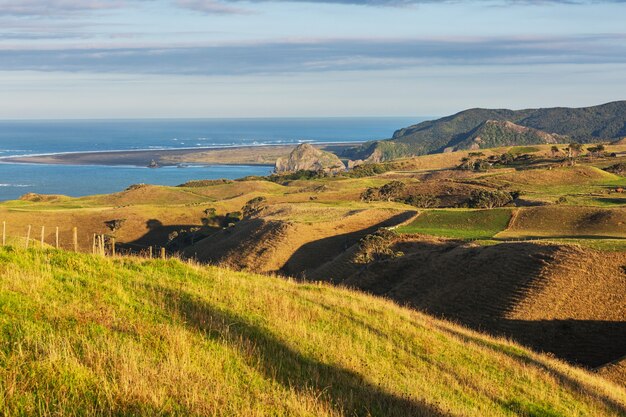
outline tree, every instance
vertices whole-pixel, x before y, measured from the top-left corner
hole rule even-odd
[[[416,195],[412,195],[408,197],[404,201],[406,203],[419,208],[429,208],[438,206],[440,204],[440,200],[434,196],[428,195],[422,195],[418,194]]]
[[[247,218],[257,213],[264,207],[267,200],[264,196],[260,196],[254,198],[250,200],[243,206],[242,210],[244,218]]]
[[[550,150],[551,154],[551,155],[553,158],[559,155],[561,151],[560,150],[557,145],[553,145]]]
[[[379,192],[380,198],[390,201],[396,198],[401,197],[402,193],[404,192],[406,187],[404,183],[400,181],[395,180],[380,187]]]
[[[377,187],[370,187],[361,193],[360,198],[363,201],[375,201],[380,199],[380,192],[379,194],[380,189]]]
[[[592,147],[588,147],[588,149],[587,149],[592,157],[596,157],[600,156],[604,153],[605,149],[605,147],[603,144],[599,144],[597,145]]]
[[[360,240],[358,249],[353,258],[353,262],[357,264],[366,264],[373,261],[396,258],[404,255],[403,252],[393,250],[393,245],[398,239],[398,235],[391,231],[383,228],[378,230],[374,233],[366,236]]]
[[[473,208],[483,208],[492,209],[498,207],[502,207],[512,202],[514,197],[508,192],[497,190],[489,191],[491,190],[477,190],[472,192],[471,196],[468,202],[468,205]]]
[[[126,221],[126,219],[112,219],[114,220],[105,221],[104,224],[110,229],[112,233],[114,233],[122,227]]]
[[[213,227],[217,225],[219,225],[219,221],[217,218],[216,209],[214,208],[208,208],[204,210],[204,213],[205,217],[201,218],[201,223],[202,221],[203,226],[209,227]]]
[[[575,165],[576,161],[576,160],[582,151],[583,149],[582,144],[573,142],[569,144],[568,148],[564,149],[567,151],[569,161],[571,166]]]

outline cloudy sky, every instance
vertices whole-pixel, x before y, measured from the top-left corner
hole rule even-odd
[[[486,0],[478,1],[378,0],[276,1],[201,0],[0,0],[0,118],[80,118],[354,116],[439,116],[470,107],[500,107],[583,106],[626,98],[626,0]]]

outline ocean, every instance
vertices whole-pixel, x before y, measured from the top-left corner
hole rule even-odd
[[[227,147],[247,145],[350,142],[358,142],[389,138],[396,129],[425,120],[421,117],[398,117],[394,118],[325,118],[251,119],[130,120],[31,121],[0,121],[0,157],[75,152],[126,150],[199,148],[206,147]],[[162,185],[175,185],[196,179],[238,178],[250,175],[268,175],[273,167],[240,165],[236,166],[195,165],[182,169],[171,167],[156,169],[129,166],[63,165],[0,163],[0,201],[15,199],[26,193],[58,194],[80,196],[120,191],[132,184],[143,183]]]

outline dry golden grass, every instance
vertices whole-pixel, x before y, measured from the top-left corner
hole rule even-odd
[[[20,251],[0,249],[0,411],[6,415],[145,415],[348,416],[443,416],[447,417],[534,416],[602,417],[623,415],[626,407],[626,392],[606,380],[500,339],[495,339],[370,296],[322,285],[298,284],[276,278],[184,264],[175,260],[164,262],[123,258],[109,259],[55,251]]]
[[[609,208],[565,206],[543,206],[541,207],[530,207],[516,209],[517,213],[507,229],[495,236],[500,239],[526,239],[538,237],[569,237],[622,238],[626,237],[626,208]]]

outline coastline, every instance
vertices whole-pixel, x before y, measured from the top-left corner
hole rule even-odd
[[[193,148],[173,149],[157,149],[101,151],[94,151],[18,156],[0,158],[0,162],[5,163],[43,164],[62,165],[95,165],[118,166],[134,166],[147,167],[153,159],[160,166],[175,166],[193,163],[207,165],[264,165],[273,166],[278,158],[286,156],[299,144],[282,145],[266,145],[250,146]],[[346,143],[314,143],[313,145],[323,150],[335,153],[339,153],[346,148],[359,145],[358,141]]]

